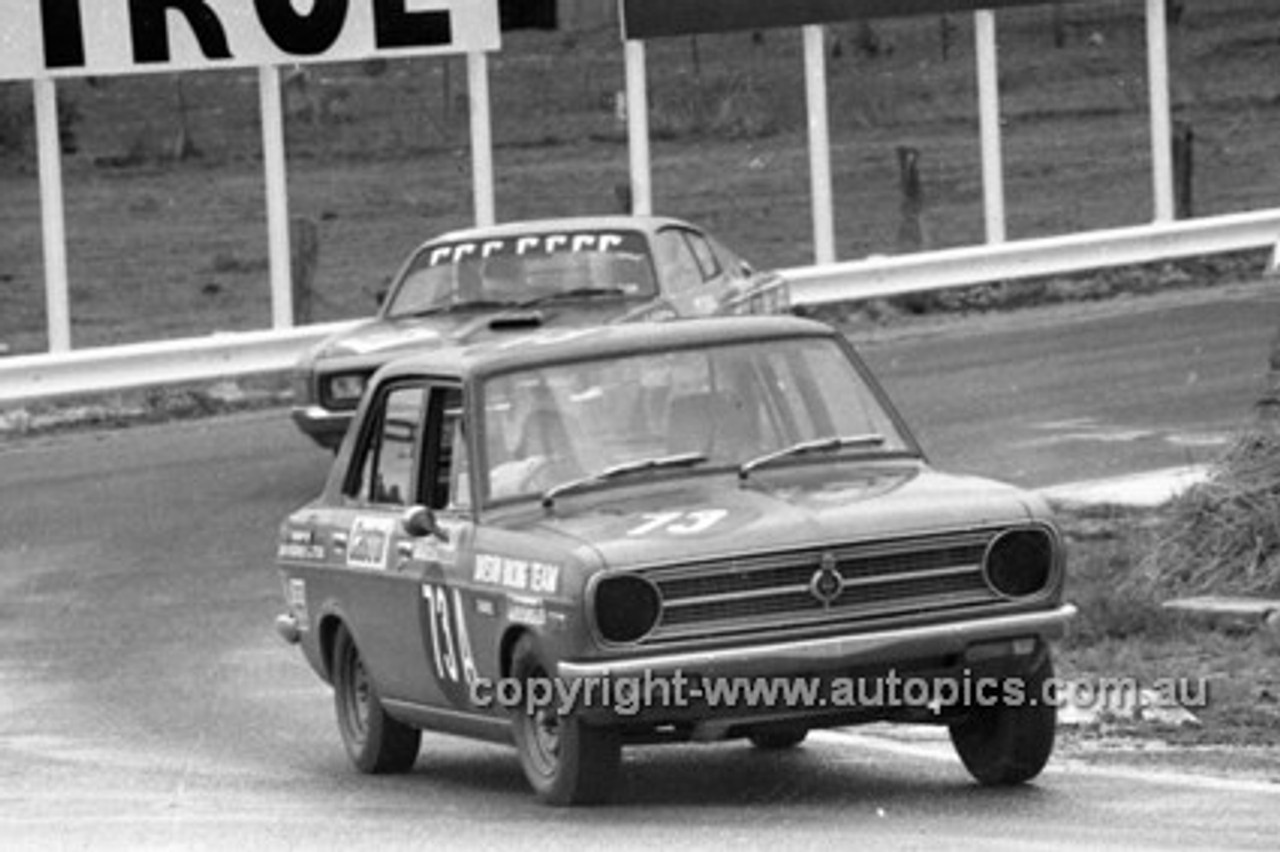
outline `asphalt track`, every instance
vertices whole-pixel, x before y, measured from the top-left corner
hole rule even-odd
[[[795,847],[1051,849],[1275,848],[1280,822],[1280,785],[1254,778],[1204,778],[1183,772],[1099,770],[1059,757],[1033,786],[1013,791],[979,790],[945,750],[863,733],[818,735],[795,753],[767,756],[736,744],[631,750],[615,805],[578,811],[547,810],[531,800],[511,750],[429,735],[414,773],[400,778],[365,778],[349,770],[338,741],[327,690],[270,628],[281,598],[272,563],[275,527],[286,512],[317,493],[330,457],[300,440],[279,410],[218,419],[118,431],[65,433],[0,446],[0,848],[516,848]],[[1265,381],[1266,354],[1280,316],[1271,287],[1241,287],[1211,300],[1191,296],[855,334],[938,464],[1040,486],[1207,460],[1248,418]]]

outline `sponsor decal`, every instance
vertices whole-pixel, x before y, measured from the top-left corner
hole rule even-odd
[[[473,579],[478,583],[498,586],[517,591],[525,591],[554,596],[557,592],[561,566],[553,564],[490,554],[476,554]]]
[[[277,558],[282,560],[323,561],[326,556],[326,551],[323,545],[317,542],[314,531],[307,529],[288,529],[278,547]]]
[[[288,607],[298,620],[298,629],[302,631],[309,629],[309,618],[307,602],[306,583],[302,578],[290,578],[287,585],[286,596]]]
[[[396,524],[395,519],[383,517],[357,517],[351,527],[347,552],[347,566],[351,568],[359,568],[375,570],[386,570],[390,543]]]
[[[431,251],[428,260],[429,266],[452,265],[470,259],[482,260],[497,255],[525,256],[530,255],[548,255],[557,253],[608,252],[624,250],[643,251],[643,241],[639,236],[602,232],[575,232],[571,233],[531,234],[509,239],[494,239],[463,242],[439,246]]]
[[[544,627],[547,622],[547,613],[541,599],[509,596],[507,606],[507,618],[510,623],[536,627]]]

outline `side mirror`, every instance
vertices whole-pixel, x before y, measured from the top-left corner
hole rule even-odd
[[[443,542],[448,542],[449,537],[447,532],[438,525],[436,517],[432,510],[422,505],[417,505],[407,509],[401,519],[401,525],[406,534],[415,538],[433,537]]]
[[[381,308],[385,303],[389,294],[389,288],[385,287],[381,287],[375,292],[374,296],[377,307]]]

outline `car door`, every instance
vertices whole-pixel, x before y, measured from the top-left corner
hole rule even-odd
[[[472,451],[463,391],[458,385],[439,385],[432,389],[427,408],[420,503],[430,511],[432,531],[419,536],[404,547],[405,569],[419,579],[419,615],[416,647],[428,672],[413,700],[452,711],[472,711],[477,678],[497,676],[486,663],[496,656],[490,651],[496,642],[492,620],[480,618],[470,587],[475,533],[471,463]]]
[[[402,523],[420,488],[420,461],[423,451],[423,426],[430,389],[425,380],[401,380],[378,387],[362,424],[357,447],[343,482],[341,505],[334,511],[331,537],[334,562],[341,580],[333,590],[342,614],[383,697],[402,700],[420,692],[426,669],[416,642],[418,636],[420,577],[405,552],[412,545]]]
[[[681,317],[713,314],[719,301],[717,283],[723,281],[723,271],[706,241],[701,235],[686,228],[672,226],[661,229],[655,236],[654,247],[663,294]],[[706,253],[700,258],[703,251],[694,248],[696,244]]]

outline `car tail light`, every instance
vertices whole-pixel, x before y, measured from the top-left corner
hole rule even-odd
[[[1047,529],[1039,528],[1028,528],[1007,531],[997,536],[990,544],[984,558],[984,574],[989,585],[999,594],[1012,598],[1023,598],[1041,593],[1050,585],[1054,572],[1055,541]]]
[[[601,637],[610,643],[631,643],[639,641],[657,625],[662,611],[661,595],[655,585],[644,578],[631,574],[604,577],[597,583],[594,592],[594,613],[596,625]]]

